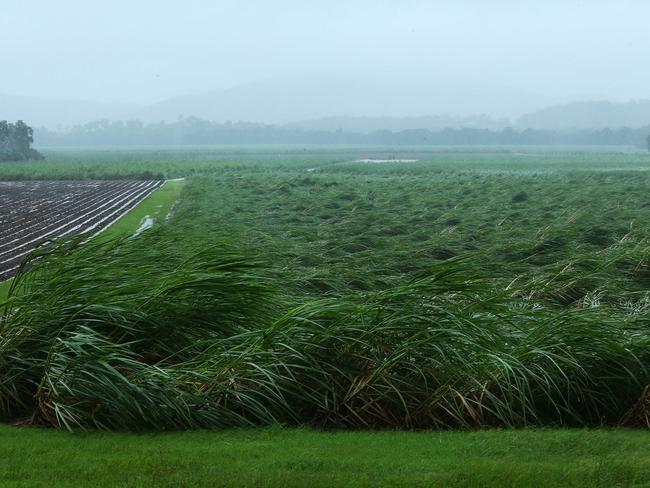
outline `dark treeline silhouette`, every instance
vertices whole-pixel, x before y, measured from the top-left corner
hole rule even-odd
[[[33,129],[20,120],[15,123],[10,123],[3,119],[0,123],[0,162],[7,161],[19,161],[33,159],[42,159],[42,155],[30,147],[33,142]]]
[[[240,122],[218,123],[192,117],[179,119],[175,122],[163,122],[148,124],[135,120],[124,122],[96,121],[61,132],[38,129],[36,135],[37,143],[42,146],[100,146],[123,145],[189,145],[212,144],[362,144],[385,145],[629,145],[644,147],[650,127],[592,130],[567,132],[535,129],[517,130],[510,128],[499,130],[468,128],[433,131],[426,129],[405,130],[396,132],[383,130],[366,133],[296,129],[287,127]]]

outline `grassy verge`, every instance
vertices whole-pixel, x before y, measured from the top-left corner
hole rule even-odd
[[[113,224],[101,234],[103,238],[110,237],[118,237],[131,234],[137,230],[146,217],[152,218],[155,224],[161,221],[168,215],[179,196],[185,180],[171,180],[166,182],[163,186],[154,192],[129,212]]]
[[[218,432],[196,432],[154,435],[115,434],[77,435],[61,432],[0,427],[0,481],[3,486],[344,486],[592,486],[646,486],[650,475],[650,437],[644,431],[619,431],[544,430],[410,433],[406,432],[350,432],[327,433],[298,429],[229,430]]]
[[[5,280],[7,281],[0,282],[0,302],[6,299],[8,293],[11,285],[12,280]]]
[[[136,231],[147,216],[151,218],[156,222],[163,220],[170,211],[178,198],[181,190],[185,182],[184,180],[172,180],[166,182],[165,185],[154,192],[133,209],[108,228],[108,229],[100,235],[105,239],[131,234]],[[0,283],[0,302],[6,299],[12,280],[8,280]]]

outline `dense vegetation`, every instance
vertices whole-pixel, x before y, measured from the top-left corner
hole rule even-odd
[[[61,148],[44,150],[47,160],[0,164],[0,180],[7,181],[23,180],[110,179],[136,178],[140,179],[173,178],[215,174],[232,171],[305,171],[315,168],[344,168],[345,164],[358,159],[375,158],[383,160],[400,159],[419,159],[419,162],[400,166],[400,172],[414,176],[430,173],[478,171],[482,173],[504,173],[518,172],[544,174],[568,169],[579,172],[644,171],[650,168],[647,154],[629,146],[618,146],[604,153],[602,147],[570,146],[553,147],[535,146],[525,148],[513,146],[487,146],[465,147],[443,146],[356,146],[352,145],[330,146],[288,145],[222,145],[216,146],[109,148]],[[372,173],[386,171],[386,165],[362,165],[365,171]]]
[[[0,162],[7,161],[20,161],[34,159],[42,159],[42,156],[30,146],[33,142],[33,129],[20,120],[15,123],[10,123],[3,119],[0,123]]]
[[[185,145],[208,144],[354,144],[409,145],[562,145],[572,144],[593,145],[629,145],[643,147],[650,127],[568,131],[533,129],[516,130],[509,127],[502,130],[495,130],[475,128],[451,128],[440,130],[418,129],[397,131],[379,130],[368,133],[346,131],[308,130],[286,126],[265,125],[243,122],[229,123],[218,123],[191,117],[172,122],[164,122],[145,124],[138,120],[112,122],[107,120],[96,121],[61,132],[42,129],[37,130],[37,141],[40,146],[108,146],[131,145]]]
[[[281,424],[363,428],[374,427],[466,428],[484,426],[567,425],[647,425],[648,413],[650,299],[648,292],[650,162],[644,154],[542,154],[506,157],[479,154],[410,163],[369,164],[340,161],[334,157],[267,159],[172,163],[174,171],[202,171],[188,182],[174,217],[162,226],[127,241],[68,242],[40,250],[17,279],[5,308],[0,331],[0,416],[5,420],[59,426],[116,429],[166,429]]]

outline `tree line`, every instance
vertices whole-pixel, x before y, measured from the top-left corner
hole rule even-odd
[[[5,161],[19,161],[33,159],[43,159],[42,155],[31,147],[34,141],[33,134],[33,129],[20,120],[15,123],[10,123],[3,119],[0,123],[0,162]]]
[[[162,122],[146,124],[139,120],[123,121],[100,120],[77,126],[63,132],[38,129],[36,135],[38,145],[51,146],[175,145],[226,144],[361,144],[384,145],[631,145],[644,148],[650,142],[647,138],[650,127],[574,131],[570,132],[535,129],[516,130],[508,127],[500,130],[470,128],[435,130],[419,129],[396,131],[382,130],[366,133],[343,131],[309,130],[242,122],[232,123],[219,123],[192,117],[170,122]]]

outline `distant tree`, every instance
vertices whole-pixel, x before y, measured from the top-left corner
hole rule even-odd
[[[517,129],[509,127],[500,130],[471,128],[448,128],[440,130],[412,129],[397,131],[384,129],[366,133],[335,130],[316,130],[297,127],[259,124],[246,122],[232,122],[220,123],[192,117],[184,117],[172,122],[144,123],[138,120],[120,121],[100,120],[76,126],[64,132],[56,132],[41,128],[37,129],[38,139],[43,145],[58,146],[163,145],[232,144],[362,144],[385,145],[551,145],[626,145],[641,148],[650,143],[646,138],[650,127],[561,131],[546,129]],[[0,133],[7,128],[0,127]]]
[[[11,130],[8,122],[3,120],[4,121],[0,121],[0,152],[10,151],[10,138]]]
[[[32,148],[33,138],[33,129],[26,124],[21,119],[14,124],[4,121],[0,121],[0,161],[14,161],[34,159],[43,159],[42,155]]]
[[[33,142],[33,129],[26,124],[21,119],[14,124],[12,137],[15,150],[19,153],[28,156]]]
[[[649,153],[650,151],[650,135],[648,135],[646,139],[646,142]]]

